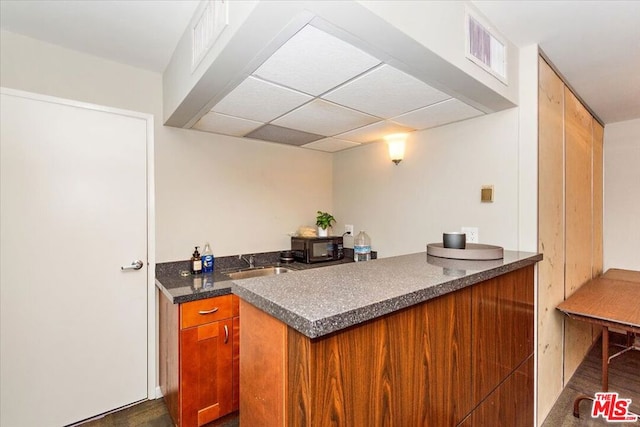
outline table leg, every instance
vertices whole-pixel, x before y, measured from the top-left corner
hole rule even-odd
[[[593,401],[594,399],[593,397],[585,395],[586,394],[579,394],[574,401],[573,412],[573,416],[576,418],[581,418],[579,417],[580,403],[584,400],[589,400]]]
[[[609,340],[608,327],[603,325],[602,336],[602,391],[607,393],[608,389],[608,364],[609,350],[608,352],[609,344]]]

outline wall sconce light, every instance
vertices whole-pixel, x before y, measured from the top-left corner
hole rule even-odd
[[[404,157],[405,147],[405,142],[408,135],[407,133],[398,133],[385,136],[384,138],[386,141],[388,146],[389,154],[391,161],[398,165],[402,161]]]

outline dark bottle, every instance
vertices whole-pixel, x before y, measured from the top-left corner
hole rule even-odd
[[[190,265],[191,274],[201,274],[202,272],[202,262],[200,254],[198,250],[199,246],[196,246],[193,254],[190,261],[191,267]]]

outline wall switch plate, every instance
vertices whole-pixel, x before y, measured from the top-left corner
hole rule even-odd
[[[466,242],[469,243],[479,243],[479,237],[478,239],[479,229],[476,227],[462,227],[461,230],[462,233],[465,233],[466,237]]]
[[[493,185],[485,185],[481,187],[481,202],[488,203],[492,203],[494,200],[494,189]]]
[[[344,227],[344,232],[346,233],[350,233],[351,236],[353,236],[354,232],[354,225],[350,224],[346,224]]]

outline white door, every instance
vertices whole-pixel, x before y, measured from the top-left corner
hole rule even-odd
[[[4,89],[1,96],[0,205],[1,244],[0,249],[0,379],[1,385],[0,426],[62,426],[147,398],[147,179],[147,116],[134,117],[111,110],[45,97],[32,97]],[[145,263],[140,270],[120,270],[138,258]]]

